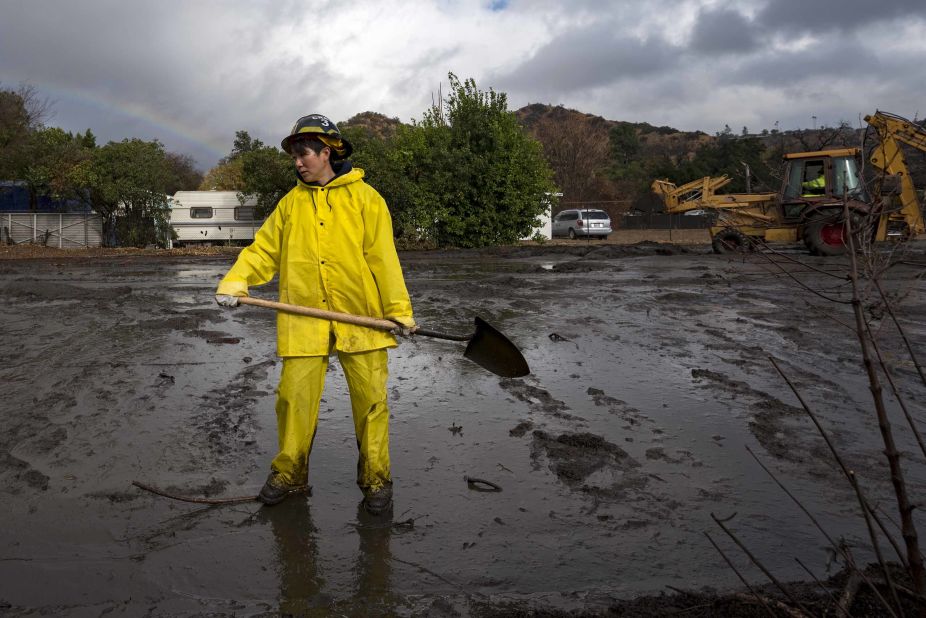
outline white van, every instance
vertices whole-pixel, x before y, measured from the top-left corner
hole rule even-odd
[[[256,200],[252,198],[243,204],[239,202],[236,191],[178,191],[171,200],[171,215],[170,224],[177,234],[177,240],[173,241],[172,246],[181,246],[194,244],[213,245],[246,245],[251,243],[264,220],[256,218]]]

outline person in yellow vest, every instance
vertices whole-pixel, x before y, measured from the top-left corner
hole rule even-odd
[[[825,179],[823,167],[818,168],[818,175],[812,179],[802,183],[803,197],[813,197],[820,196],[825,194]]]
[[[349,388],[353,420],[359,451],[357,482],[363,493],[363,507],[376,515],[392,506],[392,486],[389,451],[387,392],[387,348],[396,347],[395,335],[410,335],[415,329],[412,307],[394,243],[391,219],[386,203],[377,191],[363,181],[364,172],[347,161],[353,147],[328,117],[315,114],[300,118],[280,145],[294,160],[297,184],[279,203],[217,287],[216,303],[234,308],[251,287],[267,283],[279,272],[279,301],[286,303],[392,320],[398,326],[391,332],[280,312],[277,319],[277,354],[284,359],[276,403],[279,449],[258,499],[269,506],[307,487],[309,457],[317,426],[319,407],[330,354],[336,351]]]

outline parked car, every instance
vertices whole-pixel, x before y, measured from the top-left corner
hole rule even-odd
[[[566,237],[573,239],[580,237],[607,239],[612,230],[610,217],[606,211],[595,209],[569,209],[559,212],[552,220],[552,237]]]

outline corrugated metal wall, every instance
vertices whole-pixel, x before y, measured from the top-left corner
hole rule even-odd
[[[0,218],[0,241],[13,244],[32,243],[44,245],[49,247],[68,248],[100,247],[102,243],[102,217],[98,214],[58,213],[1,213]]]

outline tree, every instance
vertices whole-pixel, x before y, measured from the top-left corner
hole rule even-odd
[[[207,191],[212,190],[238,191],[244,193],[249,193],[245,178],[244,165],[245,155],[267,149],[275,152],[279,151],[272,147],[265,146],[261,140],[252,138],[246,130],[236,131],[232,149],[229,155],[220,159],[216,166],[208,171],[199,184],[199,190]]]
[[[240,191],[244,189],[243,170],[243,162],[241,158],[237,158],[227,161],[224,159],[206,173],[199,185],[197,189],[203,191],[218,190],[226,190]]]
[[[76,198],[72,177],[74,170],[80,168],[92,155],[95,139],[89,131],[84,135],[74,135],[59,128],[39,128],[29,134],[22,150],[24,156],[15,170],[15,178],[24,182],[29,192],[30,208],[34,210],[37,206],[39,197],[46,195],[61,199]]]
[[[44,120],[51,114],[51,104],[45,99],[40,98],[33,87],[29,85],[22,85],[16,90],[0,89],[0,178],[13,180],[18,179],[22,167],[28,163],[35,147],[34,134],[42,128]]]
[[[401,186],[415,211],[412,218],[423,219],[422,214],[431,218],[422,228],[404,232],[429,235],[440,246],[474,247],[514,242],[530,232],[545,207],[544,195],[555,191],[551,170],[543,155],[540,144],[526,133],[507,109],[506,94],[479,90],[472,78],[462,82],[450,72],[450,96],[427,111],[421,123],[397,134],[396,170],[415,185],[403,182]]]
[[[266,147],[259,139],[252,138],[246,130],[238,130],[236,133],[232,151],[227,160],[233,160],[241,156],[246,153],[257,151]]]
[[[553,171],[556,184],[570,202],[582,202],[598,198],[602,189],[600,179],[608,177],[611,170],[611,147],[606,121],[602,118],[585,114],[574,114],[558,106],[551,114],[543,116],[534,126],[534,134],[541,143],[543,153]]]
[[[292,189],[296,182],[295,170],[291,157],[274,146],[262,146],[242,152],[236,156],[242,166],[242,186],[237,197],[242,204],[252,197],[256,197],[256,214],[260,219],[270,214],[282,197]],[[262,144],[255,140],[252,144]]]
[[[94,150],[91,158],[73,170],[72,181],[78,192],[104,218],[104,237],[109,242],[129,246],[143,247],[149,244],[162,244],[166,241],[170,208],[166,188],[173,179],[174,172],[161,143],[157,141],[146,142],[139,139],[126,139],[120,142],[111,142]]]
[[[185,190],[194,190],[201,185],[204,179],[203,174],[199,172],[192,157],[190,155],[167,152],[165,156],[168,165],[171,171],[171,176],[165,189],[165,193],[172,195],[178,191]]]

